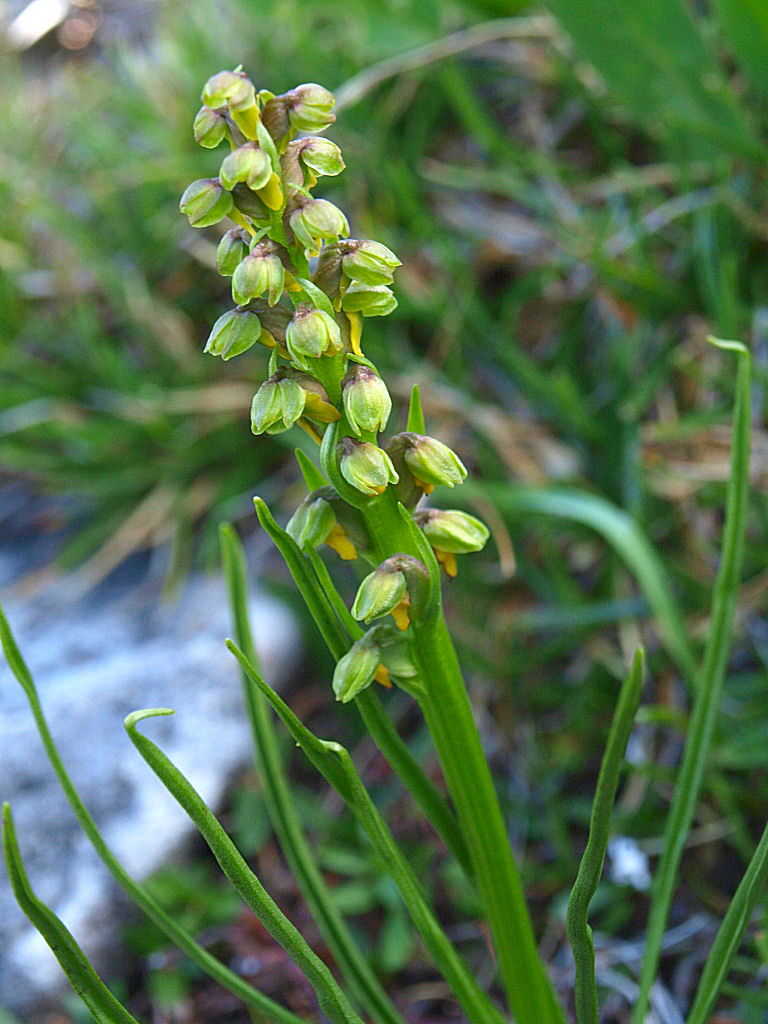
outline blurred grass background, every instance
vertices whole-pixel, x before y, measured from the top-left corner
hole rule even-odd
[[[412,381],[422,381],[429,430],[461,450],[474,475],[466,499],[493,529],[495,546],[465,563],[447,595],[451,620],[469,674],[548,955],[562,947],[564,900],[575,873],[604,735],[627,655],[641,637],[650,651],[647,701],[615,827],[654,862],[686,721],[687,692],[704,637],[719,549],[734,368],[704,340],[709,333],[749,342],[756,367],[752,510],[738,633],[714,752],[672,925],[721,916],[768,809],[766,729],[768,638],[765,616],[768,448],[764,408],[768,352],[767,200],[768,14],[759,0],[716,0],[691,7],[683,0],[555,0],[544,8],[506,0],[443,2],[439,0],[206,0],[193,4],[160,0],[125,7],[128,38],[102,37],[99,3],[74,4],[61,27],[27,52],[0,49],[3,98],[0,108],[0,474],[50,498],[38,527],[62,532],[56,567],[97,581],[137,550],[169,547],[169,593],[193,565],[216,565],[216,527],[223,518],[253,529],[251,496],[258,491],[285,518],[300,496],[290,434],[253,440],[247,410],[267,363],[258,354],[224,365],[201,354],[209,326],[228,305],[228,286],[215,272],[216,228],[194,233],[176,208],[187,181],[217,170],[218,156],[195,147],[190,127],[203,79],[242,61],[254,81],[276,91],[315,80],[339,92],[339,119],[329,135],[342,146],[349,169],[323,193],[347,211],[355,235],[383,240],[402,257],[396,314],[367,324],[367,348],[388,379],[401,412]],[[347,909],[376,922],[367,940],[385,976],[412,967],[403,917],[359,837],[308,797],[307,814]],[[619,963],[641,938],[644,895],[609,874],[597,894],[595,928],[622,940]],[[758,932],[726,994],[747,1024],[765,1021],[768,949]],[[252,853],[271,849],[255,781],[249,778],[232,796],[231,818]],[[685,994],[701,953],[696,928],[665,962],[669,987]],[[166,969],[149,973],[163,1007],[188,998],[190,980]],[[413,846],[442,888],[466,895],[422,835]],[[171,906],[203,890],[179,869],[157,883]],[[412,837],[411,814],[385,773],[374,780]],[[392,709],[426,758],[430,756],[407,703],[394,696]],[[303,691],[307,714],[326,714],[325,681],[311,678]],[[200,897],[200,928],[218,926],[222,903]],[[157,941],[144,929],[136,945],[145,953]],[[275,560],[272,585],[290,592]]]

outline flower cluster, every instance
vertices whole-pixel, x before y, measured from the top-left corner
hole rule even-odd
[[[456,554],[480,550],[489,536],[484,524],[463,512],[416,507],[435,487],[460,485],[467,472],[457,455],[441,441],[410,429],[395,434],[386,445],[379,442],[393,408],[387,386],[361,348],[363,318],[390,314],[398,305],[391,286],[400,261],[387,246],[372,240],[351,238],[347,218],[335,204],[311,194],[320,177],[338,175],[345,167],[339,146],[318,135],[335,122],[333,94],[318,84],[305,84],[280,95],[256,88],[241,68],[216,74],[205,85],[193,128],[196,141],[206,149],[229,143],[217,177],[197,180],[186,189],[179,205],[193,227],[208,227],[229,218],[233,225],[221,234],[216,261],[220,274],[230,278],[234,306],[215,321],[204,350],[228,360],[258,345],[269,352],[268,375],[252,400],[252,432],[274,434],[298,425],[321,446],[327,481],[312,491],[289,522],[287,531],[304,552],[326,543],[346,559],[361,557],[377,566],[361,583],[351,614],[367,623],[391,615],[397,627],[377,621],[339,663],[333,683],[338,697],[348,701],[374,678],[406,682],[415,672],[403,641],[412,622],[425,612],[427,568],[414,556],[396,552],[377,565],[372,553],[383,548],[370,537],[369,506],[387,495],[414,513],[414,518],[448,575],[456,574]]]

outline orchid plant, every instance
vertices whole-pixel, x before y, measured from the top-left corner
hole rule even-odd
[[[397,886],[423,945],[472,1024],[502,1024],[509,1012],[519,1024],[565,1024],[565,1009],[539,953],[519,873],[442,606],[442,584],[457,573],[457,556],[482,550],[490,533],[474,515],[429,503],[434,489],[459,487],[468,473],[457,453],[426,431],[418,389],[414,387],[404,426],[384,437],[394,413],[388,389],[362,344],[366,319],[389,314],[397,305],[392,285],[401,260],[379,241],[351,238],[347,217],[333,203],[312,194],[321,177],[340,175],[345,165],[340,148],[321,134],[334,123],[334,95],[318,84],[305,84],[281,95],[257,89],[241,68],[216,74],[206,82],[193,128],[196,141],[207,149],[229,144],[217,177],[196,180],[183,193],[180,208],[196,229],[231,221],[217,247],[218,270],[231,280],[233,306],[214,323],[204,350],[225,360],[256,350],[268,365],[250,409],[254,435],[301,429],[315,447],[315,458],[296,450],[308,493],[283,530],[260,499],[254,499],[259,522],[275,543],[336,663],[331,687],[338,701],[355,705],[377,746],[460,865],[483,907],[506,1006],[497,1005],[447,935],[343,746],[313,735],[260,675],[246,612],[246,578],[242,548],[231,526],[221,527],[222,554],[232,600],[236,640],[227,643],[242,668],[246,704],[270,815],[279,842],[341,976],[337,978],[275,904],[200,795],[138,725],[168,708],[129,714],[125,727],[138,752],[189,814],[235,888],[312,983],[323,1015],[334,1024],[404,1024],[403,1017],[361,953],[317,865],[295,809],[280,752],[273,713],[355,816]],[[736,351],[740,364],[724,551],[708,649],[699,678],[686,750],[654,896],[646,962],[635,1008],[635,1024],[644,1020],[681,850],[691,821],[709,745],[729,647],[745,520],[749,426],[749,357],[742,345],[719,343]],[[614,795],[643,685],[643,655],[638,651],[621,691],[597,787],[588,842],[570,902],[567,923],[574,964],[573,1006],[579,1024],[598,1022],[598,990],[588,909],[602,870]],[[102,839],[62,765],[43,715],[34,683],[1,613],[0,634],[7,659],[29,699],[47,753],[83,829],[122,886],[185,953],[244,1002],[255,1019],[298,1024],[298,1017],[248,984],[204,949],[127,874]],[[64,925],[34,896],[24,871],[7,804],[2,846],[18,902],[49,943],[97,1022],[135,1022],[99,979]],[[688,1024],[706,1021],[768,871],[768,834],[764,836],[722,926],[704,973]],[[390,722],[376,687],[399,687],[420,706],[442,769],[449,800],[432,783]],[[323,547],[359,567],[360,587],[349,605],[337,589],[321,553]]]

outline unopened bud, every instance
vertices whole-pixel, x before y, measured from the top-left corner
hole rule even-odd
[[[298,142],[299,152],[299,158],[302,164],[319,175],[330,176],[335,176],[339,174],[345,169],[345,165],[340,148],[330,140],[314,137],[302,139]]]
[[[259,245],[239,263],[232,276],[232,294],[235,302],[242,305],[266,293],[269,305],[274,306],[282,294],[285,280],[285,269],[279,256],[272,250],[269,243]]]
[[[313,550],[321,544],[325,542],[331,532],[337,525],[336,517],[330,504],[320,496],[311,495],[304,500],[286,525],[286,532],[292,537],[303,551]]]
[[[217,248],[216,260],[219,273],[224,276],[232,276],[238,265],[249,253],[249,241],[246,232],[239,228],[233,228],[226,232],[221,239]]]
[[[349,484],[367,496],[375,496],[382,493],[390,483],[398,483],[398,475],[387,453],[370,442],[358,442],[350,438],[343,438],[339,445],[340,467],[341,474]]]
[[[416,510],[413,517],[434,549],[459,554],[481,551],[490,536],[488,528],[479,519],[462,511],[428,508]]]
[[[193,131],[195,142],[206,149],[215,149],[227,135],[227,121],[225,115],[204,105],[196,115],[193,124]]]
[[[246,351],[261,339],[262,330],[258,316],[247,310],[235,309],[224,313],[213,326],[203,352],[223,357],[225,361]]]
[[[232,196],[221,185],[217,179],[199,179],[190,184],[182,195],[179,206],[181,212],[186,214],[192,226],[200,228],[216,223],[228,214],[233,204]]]
[[[346,237],[349,233],[349,226],[344,213],[326,199],[310,199],[305,201],[292,212],[289,219],[290,226],[299,242],[307,249],[313,252],[318,252],[325,241]]]
[[[333,94],[323,87],[314,83],[309,83],[298,86],[281,97],[286,103],[290,124],[295,130],[315,133],[321,132],[335,121],[335,116],[333,112],[335,101]]]
[[[385,429],[392,407],[391,398],[383,381],[371,368],[358,364],[352,367],[345,377],[342,386],[342,396],[345,413],[350,426],[359,436],[363,431],[374,432]]]
[[[440,485],[455,486],[465,479],[467,472],[459,457],[446,445],[434,438],[410,432],[403,432],[392,438],[388,450],[396,462],[403,461],[419,487],[426,493],[430,493],[434,487]]]
[[[354,618],[368,623],[372,619],[392,612],[401,602],[406,595],[407,584],[405,574],[388,560],[362,580],[351,611]]]
[[[353,281],[342,295],[342,309],[349,313],[359,312],[364,316],[384,316],[392,312],[397,306],[397,301],[391,290],[385,285],[377,285],[365,284],[359,281]]]
[[[218,108],[226,104],[245,105],[255,102],[255,90],[247,76],[242,71],[222,71],[209,78],[203,89],[202,98],[203,102],[207,107]]]
[[[268,156],[256,143],[248,142],[229,153],[222,162],[219,173],[219,179],[224,188],[231,190],[236,184],[244,182],[251,190],[256,191],[264,187],[269,181],[272,174],[272,165]]]
[[[343,271],[351,280],[366,285],[387,285],[392,281],[394,270],[402,264],[395,254],[383,244],[370,240],[355,240],[344,243],[345,252],[342,261]]]
[[[274,434],[282,432],[291,428],[303,413],[305,398],[304,391],[295,381],[275,375],[262,384],[254,397],[251,412],[251,429],[254,434]]]
[[[380,648],[371,634],[367,633],[351,647],[349,651],[338,661],[334,672],[332,686],[337,699],[346,704],[371,684],[379,664],[381,656]]]
[[[304,366],[306,358],[316,358],[327,353],[331,354],[341,350],[342,344],[339,328],[334,319],[328,314],[307,304],[300,304],[286,330],[286,345],[289,352],[299,365]]]

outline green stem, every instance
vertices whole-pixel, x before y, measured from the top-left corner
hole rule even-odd
[[[564,1018],[551,982],[540,959],[519,876],[491,776],[448,628],[439,605],[429,618],[413,622],[413,650],[425,687],[421,704],[469,852],[474,878],[489,921],[511,1010],[521,1024],[562,1024]],[[391,489],[362,510],[379,559],[400,551],[420,557]]]
[[[639,993],[633,1009],[632,1024],[643,1024],[648,1007],[651,989],[659,963],[662,941],[682,853],[695,810],[710,749],[731,642],[739,587],[748,505],[750,431],[750,355],[739,343],[725,343],[739,355],[731,455],[731,467],[727,497],[722,559],[714,586],[712,615],[704,659],[695,695],[678,781],[666,823],[664,849],[654,882],[645,956],[639,982]]]
[[[609,734],[599,775],[592,809],[588,839],[568,904],[567,919],[567,932],[573,951],[575,966],[575,999],[578,1024],[598,1024],[598,1007],[592,930],[588,923],[588,910],[601,876],[609,833],[611,813],[627,744],[642,693],[644,656],[642,650],[638,650],[622,687]]]

